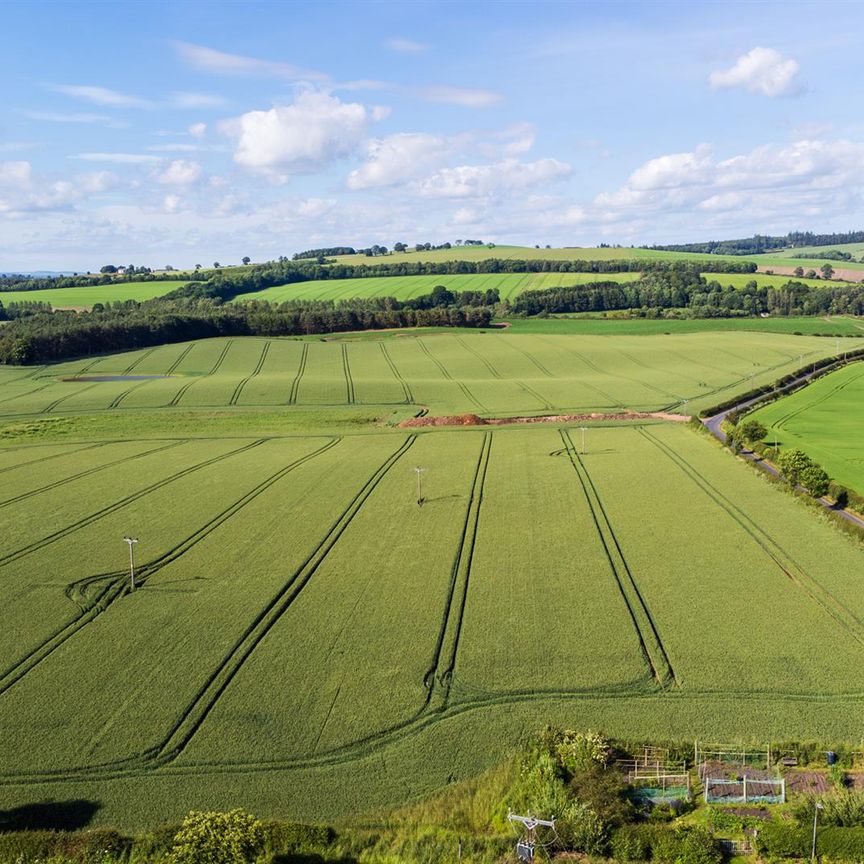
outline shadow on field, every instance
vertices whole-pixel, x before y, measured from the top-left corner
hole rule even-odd
[[[101,807],[101,803],[83,799],[76,799],[65,801],[46,801],[22,805],[8,810],[0,810],[0,832],[22,830],[76,830],[86,827]]]

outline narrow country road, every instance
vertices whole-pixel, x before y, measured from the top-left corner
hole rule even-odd
[[[702,419],[703,424],[718,440],[725,444],[727,440],[727,436],[721,427],[724,421],[729,414],[748,408],[763,399],[764,394],[741,402],[711,417]],[[864,530],[864,519],[845,509],[839,507],[826,497],[818,499],[822,506],[849,522]],[[744,449],[738,455],[747,460],[770,475],[777,477],[781,476],[777,467],[754,452]],[[782,395],[796,388],[801,384],[809,382],[814,376],[815,372],[811,371],[798,377],[791,381],[777,392]],[[799,485],[798,490],[805,491]]]

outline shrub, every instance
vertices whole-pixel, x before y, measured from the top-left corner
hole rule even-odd
[[[556,753],[561,764],[570,774],[577,770],[589,768],[593,765],[605,765],[609,755],[609,743],[601,734],[590,732],[578,732],[571,730],[565,730],[562,734],[561,738],[556,747]]]
[[[624,825],[613,834],[610,845],[611,853],[616,862],[639,861],[645,861],[649,859],[651,852],[651,845],[649,836],[642,826],[634,825]]]
[[[190,812],[183,822],[175,837],[169,859],[170,864],[244,864],[253,860],[263,848],[264,842],[263,826],[255,817],[240,808],[227,812]]]
[[[852,789],[843,789],[820,796],[805,798],[794,808],[793,812],[798,824],[804,827],[812,825],[815,805],[818,801],[823,807],[819,815],[819,823],[826,826],[847,827],[864,827],[864,792]]]
[[[330,845],[335,839],[336,835],[334,830],[328,826],[322,825],[309,825],[301,823],[274,821],[262,823],[262,827],[265,849],[271,854],[284,854],[308,851],[314,849],[322,849]]]
[[[50,854],[51,842],[55,836],[52,831],[22,830],[20,831],[0,832],[0,862],[33,861],[45,858]]]
[[[50,847],[51,855],[83,864],[90,864],[90,862],[101,862],[107,859],[123,857],[132,847],[132,841],[113,829],[101,829],[90,831],[62,832],[55,835]]]

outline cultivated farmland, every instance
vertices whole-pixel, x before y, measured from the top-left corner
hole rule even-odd
[[[398,335],[388,338],[332,339],[226,338],[174,344],[41,367],[0,367],[0,417],[44,417],[83,412],[273,407],[375,406],[393,411],[426,408],[435,415],[468,412],[484,415],[676,409],[696,411],[757,385],[768,383],[810,361],[859,344],[856,340],[742,332],[598,337],[494,331]]]
[[[143,301],[164,295],[187,283],[179,280],[155,280],[140,282],[119,282],[111,284],[34,290],[30,291],[8,291],[0,292],[0,303],[7,305],[11,303],[40,302],[48,304],[55,308],[89,308],[95,304],[129,300]]]
[[[864,461],[861,449],[861,431],[864,420],[864,364],[858,363],[841,369],[817,380],[810,385],[757,411],[752,415],[769,429],[767,440],[773,444],[775,439],[782,448],[803,450],[822,466],[838,482],[864,495]]]
[[[4,605],[0,609],[0,808],[47,796],[101,801],[104,819],[131,825],[172,817],[189,805],[223,806],[236,795],[259,811],[332,818],[402,801],[483,767],[543,721],[601,726],[612,734],[673,737],[689,733],[731,737],[855,735],[864,677],[864,603],[858,586],[861,550],[701,436],[680,425],[591,426],[583,453],[579,429],[555,427],[412,431],[334,424],[330,434],[134,440],[99,438],[61,444],[6,441],[1,449]],[[137,589],[131,592],[122,536],[137,535]],[[416,465],[425,467],[422,507],[416,503]]]

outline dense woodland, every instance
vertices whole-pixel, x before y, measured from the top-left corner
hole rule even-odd
[[[603,281],[570,287],[563,287],[523,292],[512,301],[511,310],[514,314],[531,315],[557,313],[602,312],[621,310],[686,310],[688,317],[699,318],[730,317],[769,314],[783,316],[835,314],[864,315],[864,284],[850,284],[834,287],[813,287],[792,280],[779,287],[759,286],[755,280],[740,288],[705,278],[691,265],[646,274],[639,280],[629,283]]]
[[[71,357],[110,352],[211,337],[252,335],[273,336],[292,336],[375,329],[430,326],[435,327],[482,327],[490,325],[493,308],[485,302],[498,296],[474,292],[456,295],[440,287],[430,295],[404,302],[388,298],[364,300],[303,302],[226,304],[210,299],[168,300],[161,298],[140,303],[133,301],[99,305],[88,313],[39,311],[17,316],[0,328],[0,363],[17,364],[49,362]]]

